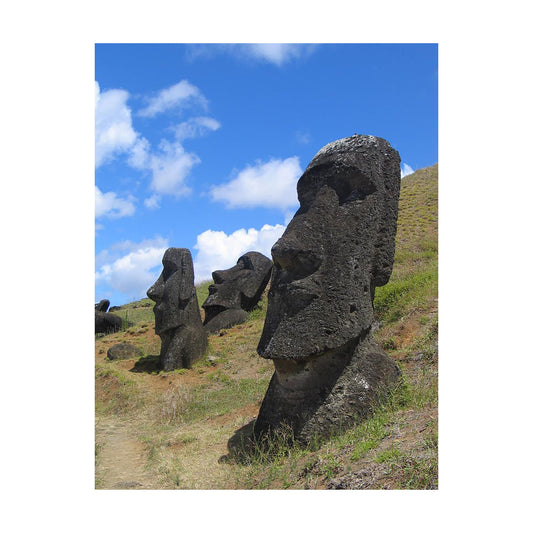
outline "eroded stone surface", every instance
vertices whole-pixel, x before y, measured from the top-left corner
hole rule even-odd
[[[108,311],[109,305],[110,305],[110,301],[106,299],[102,299],[96,304],[95,305],[95,310],[98,311],[104,312]]]
[[[103,333],[107,334],[119,331],[122,327],[123,322],[121,318],[117,315],[111,313],[95,310],[95,333]]]
[[[252,251],[245,254],[239,258],[235,266],[226,270],[219,270],[212,273],[214,283],[209,288],[209,295],[202,306],[205,311],[204,328],[209,332],[215,332],[245,321],[249,313],[258,302],[269,281],[273,263],[265,256],[258,252]]]
[[[273,268],[267,315],[257,352],[263,357],[273,359],[276,369],[255,424],[256,435],[289,424],[299,440],[308,441],[315,434],[326,435],[351,423],[355,417],[363,417],[369,414],[375,401],[399,375],[398,367],[371,339],[374,287],[386,284],[392,272],[400,182],[400,157],[386,140],[371,136],[354,135],[331,143],[317,153],[297,183],[300,207],[283,235],[272,248]]]
[[[167,371],[182,368],[190,368],[192,363],[203,355],[207,348],[207,336],[203,329],[194,284],[194,273],[192,259],[189,249],[181,248],[169,248],[165,253],[162,260],[163,266],[163,271],[158,279],[147,292],[147,296],[156,303],[153,309],[155,317],[155,333],[161,337],[160,367]]]
[[[135,358],[141,357],[143,355],[141,349],[129,343],[123,342],[114,345],[110,347],[107,353],[108,359],[113,360],[117,360]]]

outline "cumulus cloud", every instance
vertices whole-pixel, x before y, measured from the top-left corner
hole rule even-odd
[[[145,206],[152,209],[159,207],[160,195],[185,196],[192,190],[184,183],[193,167],[201,162],[196,154],[186,151],[182,143],[186,139],[198,137],[221,128],[220,123],[212,117],[204,116],[193,117],[170,128],[174,132],[175,138],[171,140],[163,139],[157,148],[152,148],[149,141],[133,129],[131,109],[127,106],[128,91],[113,89],[101,93],[98,82],[95,82],[96,120],[96,144],[95,151],[96,167],[113,159],[116,154],[123,153],[127,155],[126,163],[132,168],[150,173],[150,189],[154,194],[145,200]],[[198,88],[191,84],[185,79],[158,93],[139,114],[148,117],[152,117],[167,110],[186,107],[195,104],[205,109],[207,105],[207,101]],[[132,200],[118,199],[114,192],[103,195],[97,189],[97,213],[116,217],[132,214]],[[108,205],[114,205],[112,210]],[[98,208],[99,202],[103,207]]]
[[[414,173],[414,171],[408,164],[404,163],[402,163],[401,166],[401,178],[405,178],[404,177],[413,173]]]
[[[95,165],[97,167],[110,160],[117,154],[128,150],[133,146],[137,139],[137,134],[133,128],[130,108],[126,105],[129,95],[127,91],[115,89],[105,91],[101,93],[98,82],[95,82]]]
[[[267,61],[279,66],[293,59],[297,59],[314,51],[316,45],[290,44],[283,44],[276,43],[272,44],[260,44],[240,45],[244,53],[246,53],[253,57]]]
[[[184,182],[194,166],[202,161],[196,154],[186,151],[182,144],[177,140],[171,142],[165,139],[161,141],[157,150],[151,150],[149,142],[142,137],[132,148],[128,162],[131,166],[140,170],[148,170],[151,175],[150,188],[155,194],[143,201],[148,208],[154,208],[159,206],[160,195],[171,195],[177,197],[181,197],[189,194],[191,190]]]
[[[227,53],[241,59],[253,60],[271,63],[277,66],[280,66],[293,60],[307,56],[314,52],[317,47],[315,44],[292,44],[270,43],[264,43],[260,44],[231,44],[189,45],[188,50],[188,58],[193,59],[200,57],[209,57],[219,53]]]
[[[294,156],[284,160],[274,159],[266,163],[259,162],[254,166],[249,166],[239,172],[235,179],[221,185],[212,187],[210,192],[212,200],[224,202],[228,208],[249,207],[269,207],[284,210],[298,205],[296,184],[302,173],[298,157]]]
[[[134,202],[137,200],[131,195],[126,198],[120,198],[113,192],[102,193],[99,188],[95,186],[95,218],[106,217],[114,219],[133,215],[135,211],[135,207]]]
[[[143,137],[139,137],[130,149],[129,154],[128,163],[131,167],[139,169],[143,169],[147,167],[150,159],[150,144],[148,140]]]
[[[139,115],[151,118],[161,113],[190,105],[195,104],[204,109],[207,108],[207,101],[199,89],[195,86],[191,84],[186,80],[181,80],[180,82],[168,88],[162,90],[155,96],[148,100],[148,105],[139,111]]]
[[[156,209],[160,207],[160,202],[161,198],[157,194],[156,196],[155,194],[150,197],[144,200],[144,205],[149,209]]]
[[[190,193],[191,189],[185,184],[185,180],[194,165],[200,163],[200,159],[196,154],[185,151],[181,143],[177,142],[171,143],[164,139],[160,145],[160,149],[159,153],[152,154],[148,165],[152,173],[152,178],[150,188],[157,194],[163,194],[172,195],[178,197],[184,196]]]
[[[178,141],[182,141],[186,139],[198,137],[205,134],[210,131],[215,131],[221,127],[220,123],[211,117],[195,117],[181,123],[174,127],[175,136]]]
[[[239,229],[228,235],[222,231],[208,230],[197,236],[197,241],[194,247],[198,252],[194,261],[195,277],[196,282],[208,280],[214,270],[227,269],[234,265],[239,257],[249,251],[258,251],[271,258],[271,249],[273,245],[281,236],[285,230],[285,226],[278,224],[274,226],[266,224],[259,230],[254,228],[244,229]]]
[[[168,241],[160,237],[136,243],[129,241],[118,243],[109,249],[102,252],[96,257],[97,270],[95,274],[96,284],[121,293],[131,299],[146,297],[146,291],[156,280],[162,267],[161,262],[164,253],[168,246]]]

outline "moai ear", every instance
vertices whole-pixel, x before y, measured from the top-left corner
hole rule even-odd
[[[189,300],[195,295],[194,278],[194,274],[192,258],[189,250],[183,250],[181,257],[181,266],[180,289],[179,296],[180,300]]]
[[[373,287],[386,285],[391,275],[393,266],[398,209],[398,203],[401,181],[400,158],[397,152],[390,147],[382,163],[381,175],[378,186],[381,216],[375,246],[375,252],[373,266],[373,276],[372,283]]]

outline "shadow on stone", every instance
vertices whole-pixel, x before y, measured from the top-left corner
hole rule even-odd
[[[293,450],[296,443],[293,429],[285,424],[271,431],[265,433],[258,437],[254,435],[254,427],[256,420],[254,419],[237,430],[234,434],[228,441],[228,454],[219,458],[219,463],[226,463],[246,465],[255,464],[268,464],[282,456],[289,454]],[[307,448],[314,449],[315,447],[309,444]]]
[[[157,373],[160,371],[159,364],[159,355],[150,355],[142,357],[137,361],[135,362],[134,367],[129,371],[137,373]]]

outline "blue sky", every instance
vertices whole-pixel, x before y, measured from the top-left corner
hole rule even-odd
[[[437,44],[357,45],[204,45],[96,44],[95,49],[95,253],[95,301],[108,297],[115,306],[142,298],[160,273],[163,251],[170,246],[189,248],[193,255],[196,282],[208,279],[212,270],[231,267],[245,251],[257,250],[267,254],[298,207],[295,183],[316,152],[328,142],[357,133],[383,136],[401,154],[403,174],[438,162],[438,62]]]

